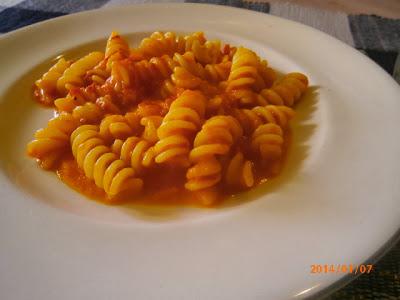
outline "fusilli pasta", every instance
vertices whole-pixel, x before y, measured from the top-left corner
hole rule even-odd
[[[64,72],[61,77],[58,78],[57,83],[57,89],[61,94],[65,94],[67,90],[68,90],[75,86],[81,86],[84,84],[83,77],[87,71],[93,68],[104,58],[104,54],[100,52],[91,52],[91,53],[78,60],[69,66]]]
[[[242,189],[251,188],[254,184],[254,180],[253,163],[249,160],[245,160],[243,153],[239,151],[233,157],[229,159],[224,175],[224,180],[225,184],[231,187]]]
[[[294,107],[307,91],[309,79],[302,73],[294,72],[282,76],[253,51],[241,46],[235,47],[217,40],[207,40],[203,32],[197,32],[186,35],[178,35],[172,32],[155,32],[141,41],[138,47],[130,47],[126,40],[116,32],[112,32],[107,41],[104,52],[92,52],[75,60],[59,59],[35,84],[35,96],[38,101],[54,108],[56,116],[48,122],[47,127],[36,132],[33,141],[27,145],[28,155],[37,159],[43,169],[56,169],[61,179],[91,197],[90,190],[96,191],[96,197],[100,193],[105,201],[154,199],[154,195],[183,195],[190,198],[198,205],[209,205],[217,203],[218,199],[253,187],[275,174],[280,167],[288,144],[289,124],[295,113]]]
[[[194,165],[188,169],[186,176],[188,180],[184,187],[190,190],[198,190],[208,188],[219,182],[221,178],[221,167],[220,163],[217,159],[217,155],[224,155],[228,153],[231,147],[243,134],[242,128],[235,118],[228,116],[214,116],[206,121],[201,130],[196,136],[193,146],[193,149],[190,153],[190,160]]]
[[[58,79],[62,76],[65,71],[70,65],[71,63],[63,58],[60,58],[55,65],[54,65],[38,80],[35,83],[43,95],[42,99],[48,101],[42,101],[42,103],[49,105],[53,103],[51,96],[52,95],[54,96],[57,92],[57,83]],[[45,97],[48,95],[49,97]]]
[[[79,167],[82,168],[85,174],[88,178],[93,179],[95,184],[99,187],[104,189],[105,193],[110,197],[114,197],[121,193],[126,192],[134,193],[138,192],[142,189],[143,183],[141,179],[136,177],[135,171],[129,167],[112,152],[110,148],[105,145],[105,141],[100,137],[98,125],[84,125],[77,128],[71,135],[71,149]]]
[[[186,90],[171,104],[169,111],[158,129],[157,132],[159,140],[155,146],[156,154],[157,152],[156,161],[158,163],[173,162],[177,164],[187,165],[188,161],[188,156],[191,146],[191,140],[196,132],[199,130],[203,121],[205,110],[206,99],[201,92],[196,91]]]

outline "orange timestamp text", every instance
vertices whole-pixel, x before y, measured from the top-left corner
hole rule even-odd
[[[310,273],[313,274],[343,273],[350,274],[370,274],[373,270],[374,266],[371,264],[363,264],[359,265],[347,264],[312,264],[310,267]]]

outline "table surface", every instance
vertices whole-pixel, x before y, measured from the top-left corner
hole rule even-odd
[[[357,1],[339,0],[293,0],[289,1],[275,0],[253,0],[249,2],[241,0],[190,0],[186,2],[200,2],[236,6],[272,14],[298,21],[317,28],[330,34],[361,51],[376,62],[396,79],[400,83],[400,0],[361,0]],[[52,3],[47,0],[0,0],[0,33],[8,32],[26,25],[61,15],[88,9],[98,8],[105,6],[132,3],[155,2],[150,0],[88,0],[84,1],[66,0],[57,0]],[[400,298],[400,242],[374,266],[374,271],[370,274],[361,276],[328,297],[329,300],[386,299],[395,300]]]
[[[372,14],[384,17],[393,18],[400,18],[400,0],[358,0],[354,1],[344,0],[279,0],[261,0],[267,2],[288,2],[292,4],[297,4],[317,8],[328,10],[345,12],[355,14]]]

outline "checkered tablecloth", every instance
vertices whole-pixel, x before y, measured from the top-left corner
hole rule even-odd
[[[238,7],[268,13],[297,21],[319,29],[331,35],[356,48],[376,62],[400,83],[400,19],[395,20],[372,15],[349,15],[339,12],[321,10],[289,3],[279,2],[268,3],[264,2],[235,0],[181,0],[177,1],[129,0],[29,0],[0,0],[0,33],[5,33],[36,22],[76,12],[110,6],[137,3],[166,2],[187,2],[208,3]],[[400,298],[400,243],[399,243],[377,263],[374,270],[371,274],[361,276],[329,297],[330,300],[363,299],[395,300]]]

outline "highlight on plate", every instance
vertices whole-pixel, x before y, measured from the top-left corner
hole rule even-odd
[[[244,47],[235,47],[217,40],[207,40],[202,32],[196,32],[182,37],[172,32],[155,32],[141,41],[138,47],[131,48],[123,37],[114,31],[107,41],[105,52],[93,52],[74,60],[59,59],[35,84],[34,98],[56,112],[55,117],[35,133],[34,138],[27,146],[28,155],[37,159],[42,168],[54,170],[65,183],[89,197],[108,203],[132,202],[208,205],[219,203],[224,197],[236,194],[260,184],[266,179],[279,173],[288,143],[289,123],[295,113],[293,108],[308,88],[308,80],[305,75],[295,72],[281,76],[253,51]]]

